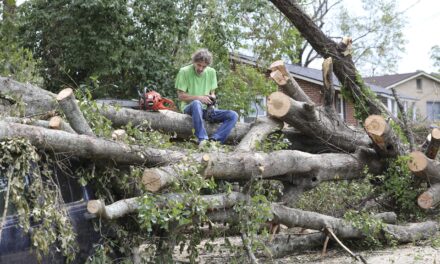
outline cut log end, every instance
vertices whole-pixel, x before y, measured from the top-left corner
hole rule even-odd
[[[210,160],[210,155],[208,154],[204,154],[202,157],[202,161],[205,162],[209,162]]]
[[[280,71],[283,76],[289,76],[288,72],[287,71],[283,60],[279,60],[274,62],[269,67],[272,72],[276,71],[276,70]]]
[[[56,98],[57,101],[61,101],[68,97],[73,95],[73,90],[70,88],[66,88],[59,92],[59,93]]]
[[[92,214],[96,214],[101,215],[103,211],[104,213],[105,207],[105,205],[103,201],[99,200],[90,200],[87,204],[87,211]]]
[[[143,186],[144,184],[145,189],[151,192],[158,192],[161,188],[162,187],[161,180],[161,176],[156,173],[156,169],[145,169],[143,174],[142,181]]]
[[[50,118],[49,123],[49,128],[54,129],[60,130],[62,125],[62,121],[63,121],[61,117],[57,116],[53,116],[55,117]]]
[[[419,151],[414,151],[409,154],[410,158],[410,159],[408,162],[408,166],[411,172],[415,173],[423,171],[427,167],[428,163],[426,156],[421,152]]]
[[[268,110],[269,114],[275,117],[282,117],[286,115],[289,111],[291,106],[290,98],[288,96],[281,92],[273,92],[268,98],[267,102]]]
[[[440,140],[440,129],[436,128],[434,128],[431,133],[431,140]]]
[[[273,71],[270,75],[270,77],[278,84],[276,85],[283,86],[287,84],[287,82],[285,78],[282,73],[278,70]]]
[[[365,120],[364,125],[364,126],[367,132],[368,133],[372,135],[382,136],[385,132],[387,127],[387,124],[385,120],[382,116],[378,115],[371,115]]]
[[[433,207],[434,205],[434,199],[432,194],[428,192],[423,192],[418,198],[418,202],[417,200],[419,207],[420,207],[424,209],[428,209]]]
[[[113,131],[112,135],[112,139],[118,141],[120,141],[127,137],[127,134],[125,130],[121,129],[116,129],[118,130]]]

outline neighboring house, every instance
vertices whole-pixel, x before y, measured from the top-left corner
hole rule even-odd
[[[411,73],[377,76],[365,78],[365,81],[370,84],[378,85],[387,89],[395,88],[396,92],[406,94],[417,99],[413,113],[413,120],[418,116],[424,119],[425,118],[431,121],[440,121],[440,79],[434,76],[421,71]]]
[[[323,101],[323,97],[320,88],[323,84],[323,80],[322,71],[317,69],[307,68],[296,65],[286,64],[286,68],[295,79],[304,91],[317,105],[321,105]],[[336,76],[333,76],[333,83],[335,90],[335,108],[338,113],[345,122],[350,125],[357,125],[358,123],[354,116],[354,106],[351,102],[347,102],[342,96],[340,92],[341,86]],[[389,111],[395,115],[397,115],[397,105],[391,91],[376,85],[370,85],[371,90],[376,93],[378,97],[387,107]],[[240,54],[233,56],[233,63],[242,63],[255,66],[256,62],[255,58]],[[415,103],[415,98],[398,93],[399,97],[407,109]],[[259,116],[266,115],[266,111],[259,111]],[[250,120],[253,118],[245,118],[244,121]]]

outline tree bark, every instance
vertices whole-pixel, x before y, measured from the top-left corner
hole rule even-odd
[[[192,120],[189,115],[183,114],[168,110],[161,110],[157,112],[142,111],[124,108],[118,109],[107,105],[100,108],[99,112],[112,121],[113,125],[117,127],[124,126],[130,123],[135,126],[139,125],[145,122],[147,122],[152,129],[170,134],[174,134],[180,138],[189,138],[193,137],[193,129]],[[249,124],[237,123],[228,138],[228,142],[237,142],[244,137],[244,136],[249,130],[250,126]],[[205,122],[205,128],[210,135],[215,132],[219,125]]]
[[[75,97],[71,88],[66,88],[59,93],[56,98],[67,119],[69,123],[72,127],[78,134],[82,134],[90,136],[96,136],[92,130],[81,112],[77,103]]]
[[[427,158],[422,152],[418,151],[414,151],[409,154],[410,158],[408,162],[408,166],[411,172],[417,176],[422,178],[430,183],[440,183],[440,162]]]
[[[385,157],[395,157],[403,154],[403,149],[397,137],[390,126],[381,115],[370,115],[365,121],[364,125],[365,129],[372,140],[374,144],[376,150],[380,156]]]
[[[431,133],[431,140],[427,148],[426,152],[425,152],[427,157],[434,160],[437,155],[440,145],[440,129],[436,128],[434,128]]]
[[[292,99],[280,92],[274,92],[268,98],[268,113],[272,116],[277,118],[291,125],[303,133],[320,139],[322,144],[330,145],[334,148],[338,148],[342,151],[354,152],[358,146],[368,146],[371,142],[364,132],[354,130],[342,123],[335,122],[331,120],[326,112],[316,110],[314,105],[296,101]]]
[[[272,72],[270,75],[272,79],[276,82],[279,87],[280,91],[281,91],[292,98],[298,101],[305,102],[309,104],[313,104],[313,102],[308,95],[304,92],[296,81],[291,75],[288,71],[285,66],[284,61],[280,60],[274,62],[270,65],[270,69]]]
[[[248,180],[256,176],[260,176],[266,179],[275,178],[284,181],[293,182],[297,179],[301,179],[301,185],[312,188],[323,181],[362,178],[364,166],[368,166],[371,171],[377,173],[382,171],[382,163],[375,156],[367,153],[369,151],[359,151],[355,154],[312,154],[291,150],[282,150],[273,152],[268,154],[259,152],[247,153],[207,153],[202,156],[201,161],[205,166],[202,173],[205,177],[231,181]],[[175,165],[158,168],[145,169],[142,181],[148,191],[157,192],[181,178]]]
[[[440,201],[440,183],[434,183],[428,190],[421,194],[418,198],[418,204],[421,208],[425,209],[429,209],[434,207],[437,206]]]
[[[25,112],[23,114],[24,117],[43,115],[53,110],[57,109],[57,103],[55,99],[55,94],[52,93],[30,84],[24,84],[13,80],[9,78],[0,77],[0,95],[8,95],[16,98],[17,102],[21,100],[26,104]]]
[[[118,201],[109,205],[105,205],[104,201],[98,200],[92,200],[87,203],[87,209],[90,214],[95,217],[101,217],[107,219],[117,219],[134,212],[138,211],[141,205],[139,201],[143,197],[136,197]],[[204,195],[200,197],[204,202],[208,204],[207,211],[213,211],[231,208],[239,201],[244,201],[249,198],[242,193],[236,192],[232,192],[227,194]],[[181,194],[170,193],[158,197],[157,207],[161,208],[166,207],[170,200],[178,202],[184,201],[184,196]]]
[[[116,163],[125,164],[138,164],[148,166],[155,166],[169,164],[180,160],[187,155],[182,152],[138,146],[132,146],[117,142],[83,135],[73,134],[62,131],[46,129],[39,127],[5,122],[0,120],[0,139],[8,137],[23,137],[29,139],[31,143],[38,148],[57,153],[69,155],[96,160],[110,160]]]
[[[262,142],[269,134],[276,130],[281,130],[283,127],[283,122],[270,118],[258,118],[249,131],[243,138],[238,145],[234,151],[250,152],[255,150],[258,144]]]
[[[280,205],[272,204],[272,211],[274,215],[274,218],[273,222],[283,224],[289,227],[296,226],[316,230],[321,230],[326,227],[332,228],[338,236],[338,237],[346,239],[357,239],[362,238],[366,235],[361,230],[357,229],[348,222],[344,220],[313,212],[303,211],[298,209],[290,208]],[[432,220],[427,222],[417,223],[406,226],[402,226],[387,224],[384,225],[383,231],[395,239],[400,243],[405,243],[423,239],[427,239],[436,233],[440,225]]]

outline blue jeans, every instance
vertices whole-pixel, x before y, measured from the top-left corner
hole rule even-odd
[[[216,131],[210,138],[214,140],[219,141],[224,144],[231,131],[234,127],[238,119],[238,115],[235,111],[229,110],[218,110],[214,109],[212,113],[209,121],[217,123],[222,123]],[[193,121],[193,126],[195,130],[195,134],[199,142],[203,141],[208,139],[208,135],[205,128],[203,119],[206,119],[206,114],[207,110],[203,109],[203,104],[198,100],[194,100],[184,108],[184,113],[190,115]]]

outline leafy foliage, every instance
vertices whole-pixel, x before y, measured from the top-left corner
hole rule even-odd
[[[420,217],[424,215],[423,213],[416,203],[418,195],[421,193],[422,189],[420,185],[416,183],[414,176],[411,173],[407,165],[409,160],[409,156],[401,156],[396,159],[389,162],[388,168],[383,175],[383,184],[380,189],[384,194],[389,195],[392,199],[393,204],[392,207],[396,209],[396,211],[400,213],[401,217],[414,218]]]
[[[0,19],[0,76],[8,77],[21,82],[31,82],[39,85],[42,81],[38,74],[38,61],[33,58],[31,51],[20,46],[18,39],[17,24],[14,18],[15,18],[14,13],[7,12],[8,7],[3,5],[8,3],[8,1],[3,1],[0,5],[3,15]],[[15,1],[9,1],[10,3],[9,9],[15,9]]]
[[[277,90],[276,87],[272,82],[265,78],[265,76],[256,69],[248,66],[237,65],[235,70],[221,83],[222,87],[218,92],[219,102],[219,107],[225,109],[231,109],[243,116],[247,116],[254,111],[251,107],[252,104],[261,104],[261,100],[258,100],[258,98],[264,97]],[[260,108],[264,108],[264,105],[260,105]]]
[[[337,217],[344,215],[344,213],[350,209],[356,208],[365,198],[371,196],[374,192],[374,186],[366,179],[356,181],[347,181],[347,180],[336,182],[324,182],[312,190],[306,193],[298,200],[297,204],[298,208],[309,211],[313,211]]]
[[[27,140],[21,139],[7,139],[0,142],[0,175],[4,175],[8,178],[1,177],[0,180],[5,181],[10,189],[10,196],[15,207],[18,213],[19,223],[25,232],[31,232],[32,245],[36,247],[38,259],[41,260],[43,254],[48,254],[50,247],[56,243],[68,262],[73,261],[78,247],[76,243],[75,234],[59,192],[52,178],[52,173],[47,164],[43,162],[36,150]],[[31,227],[31,217],[37,225]],[[7,196],[5,200],[9,200]]]

